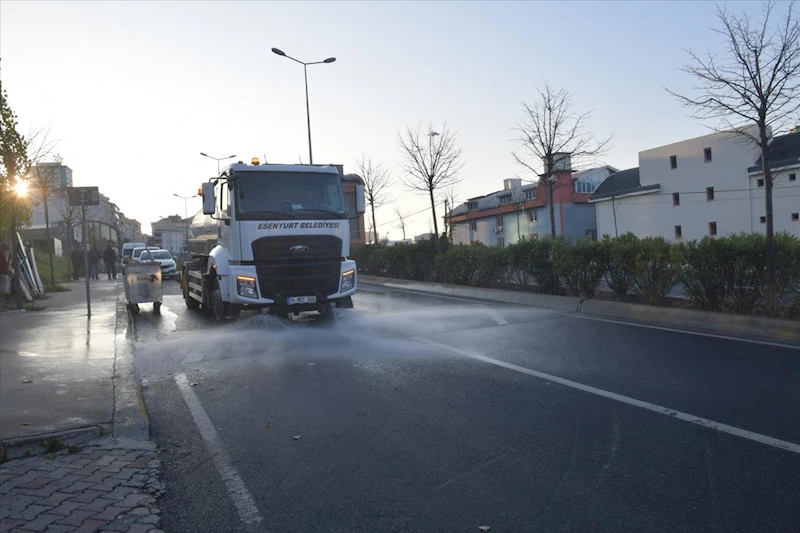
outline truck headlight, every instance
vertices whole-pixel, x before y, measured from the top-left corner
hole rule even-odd
[[[350,270],[343,273],[341,283],[341,288],[340,292],[345,292],[350,290],[354,288],[355,282],[355,270]]]
[[[247,276],[237,276],[237,293],[241,296],[249,298],[258,298],[258,294],[257,294],[255,278]]]

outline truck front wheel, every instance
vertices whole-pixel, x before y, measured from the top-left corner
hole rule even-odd
[[[235,319],[239,317],[241,310],[241,306],[224,302],[221,296],[221,291],[218,280],[215,280],[214,285],[214,289],[211,295],[211,309],[214,315],[216,321],[221,322],[228,318]]]

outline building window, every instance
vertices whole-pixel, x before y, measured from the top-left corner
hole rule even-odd
[[[499,203],[502,204],[506,204],[510,203],[512,199],[511,195],[505,195],[499,197]]]
[[[473,232],[476,231],[477,231],[477,221],[470,221],[469,224],[469,230]]]
[[[792,221],[796,221],[800,220],[800,213],[792,213],[791,215],[791,219]]]
[[[708,148],[704,148],[703,152],[704,156],[704,161],[707,163],[712,161],[712,151],[710,147]]]
[[[575,182],[575,192],[578,193],[591,194],[596,188],[595,184],[590,182]]]
[[[674,193],[673,194],[673,206],[679,206],[680,204],[680,193],[676,193],[678,192]]]
[[[762,186],[763,188],[765,183],[763,178],[759,178],[758,180],[757,178],[757,187],[761,188]]]
[[[715,197],[714,194],[714,187],[707,187],[706,189],[707,201],[713,201]]]
[[[709,235],[712,236],[716,236],[717,234],[717,223],[715,222],[709,222]]]
[[[478,203],[476,202],[468,202],[467,204],[467,208],[469,211],[478,209]]]
[[[682,229],[681,225],[675,225],[674,227],[674,231],[675,239],[679,241],[682,237]]]
[[[529,213],[529,221],[532,222],[537,222],[538,220],[538,215],[536,210],[530,210]]]
[[[497,240],[497,245],[502,248],[505,245],[504,238],[500,237]]]
[[[535,189],[532,189],[524,191],[524,196],[525,200],[532,200],[536,198],[536,193]]]
[[[503,217],[502,215],[498,215],[496,218],[496,227],[499,228],[503,228]]]
[[[796,174],[794,173],[790,173],[788,177],[788,181],[793,182],[791,181],[796,181]]]
[[[765,224],[766,222],[766,216],[761,216],[760,219],[760,223]]]
[[[677,167],[677,157],[676,155],[672,155],[671,157],[670,155],[670,168],[672,169],[676,169]]]

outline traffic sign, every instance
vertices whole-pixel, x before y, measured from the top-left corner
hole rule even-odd
[[[69,206],[75,206],[77,207],[82,206],[99,205],[99,189],[96,187],[70,187],[67,189],[68,193],[68,200]]]

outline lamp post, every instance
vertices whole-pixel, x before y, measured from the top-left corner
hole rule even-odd
[[[322,61],[310,62],[304,62],[290,56],[278,48],[271,48],[272,52],[280,56],[285,57],[304,66],[305,94],[306,98],[307,118],[308,143],[309,153],[309,164],[313,164],[312,143],[311,138],[310,113],[307,75],[307,66],[311,65],[332,63],[336,61],[336,57],[330,57]]]
[[[220,162],[224,160],[236,158],[236,155],[233,155],[225,157],[217,157],[211,156],[205,153],[201,152],[200,155],[214,160],[217,162],[218,171],[217,174],[218,177],[220,174]]]
[[[189,243],[189,223],[187,222],[188,216],[188,200],[192,199],[198,196],[197,194],[191,196],[185,197],[179,195],[175,193],[173,193],[174,196],[184,200],[184,206],[185,214],[184,218],[185,230],[185,242],[184,251],[188,257]]]

